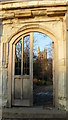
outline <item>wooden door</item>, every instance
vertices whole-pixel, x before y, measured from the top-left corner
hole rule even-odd
[[[16,40],[14,44],[11,46],[13,46],[12,59],[12,105],[15,106],[32,106],[33,102],[33,33],[29,33],[29,34],[24,35]]]

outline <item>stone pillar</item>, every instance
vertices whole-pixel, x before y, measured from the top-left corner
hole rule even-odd
[[[58,55],[58,49],[57,45],[58,47],[57,43],[58,44],[55,40],[54,45],[54,85],[56,86],[54,86],[55,98],[54,96],[55,100],[55,107],[58,108],[58,68],[57,70],[58,66],[58,59],[57,61]]]
[[[0,18],[0,120],[2,117],[2,46],[1,42],[2,30],[2,22]],[[1,16],[1,15],[0,14],[0,16]]]
[[[66,18],[66,109],[68,112],[68,13],[67,11]]]
[[[1,54],[1,40],[0,42],[0,118],[2,115],[2,67]]]
[[[61,109],[66,109],[66,70],[65,57],[65,50],[64,39],[63,38],[59,41],[58,42],[58,104],[59,102],[58,107]]]

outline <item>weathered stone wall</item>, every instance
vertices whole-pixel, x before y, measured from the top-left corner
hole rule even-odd
[[[68,13],[67,11],[66,18],[66,99],[67,97],[66,102],[66,107],[68,112]],[[68,11],[68,6],[67,9]]]
[[[55,106],[64,109],[66,109],[66,88],[67,72],[68,70],[65,68],[67,67],[66,60],[67,55],[66,52],[66,44],[67,40],[65,36],[66,34],[66,30],[65,25],[66,27],[65,15],[67,11],[66,6],[65,8],[66,3],[62,1],[63,2],[57,2],[52,4],[52,0],[51,3],[44,2],[44,4],[40,2],[35,2],[35,4],[32,2],[24,3],[26,2],[22,3],[23,2],[17,3],[9,3],[3,4],[2,9],[3,7],[2,12],[3,26],[2,43],[6,43],[11,40],[12,40],[11,38],[15,37],[15,40],[17,36],[18,37],[19,33],[23,34],[29,31],[35,31],[33,30],[37,29],[37,31],[42,31],[43,28],[45,32],[44,33],[48,35],[49,35],[54,42],[54,77],[55,101]],[[6,66],[4,66],[3,69],[2,74],[3,74],[2,78],[3,84],[3,89],[4,101],[7,97],[7,90],[8,76],[8,72]],[[18,34],[16,34],[17,32]],[[58,7],[55,7],[56,6]]]
[[[2,19],[0,19],[0,120],[2,117],[2,45],[1,41],[2,33]],[[0,12],[0,18],[2,16]],[[1,6],[0,9],[1,11]]]
[[[2,116],[2,71],[1,60],[2,62],[1,57],[1,41],[0,44],[0,120]]]

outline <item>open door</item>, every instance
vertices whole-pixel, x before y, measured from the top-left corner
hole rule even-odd
[[[24,35],[16,40],[12,45],[12,86],[11,84],[12,88],[11,86],[12,91],[10,92],[12,92],[11,96],[12,102],[12,106],[32,106],[33,104],[33,33],[29,33],[29,34]]]

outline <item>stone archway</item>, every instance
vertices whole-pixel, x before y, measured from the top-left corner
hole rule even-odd
[[[55,62],[54,56],[56,59],[55,52],[56,52],[57,55],[57,48],[56,50],[57,45],[56,47],[57,43],[56,45],[56,40],[53,34],[46,30],[47,29],[42,29],[38,24],[38,28],[36,24],[36,26],[34,25],[35,26],[31,25],[29,28],[27,25],[28,29],[25,27],[24,28],[26,29],[22,30],[21,28],[21,31],[20,31],[14,35],[13,34],[13,38],[12,36],[11,39],[9,41],[9,47],[10,45],[9,50],[9,62],[8,66],[9,64],[8,69],[9,67],[8,76],[8,87],[9,85],[8,92],[8,100],[9,106],[12,106],[12,94],[14,93],[11,93],[15,90],[12,91],[13,87],[12,89],[12,77],[11,73],[12,75],[11,71],[13,71],[13,68],[10,67],[14,65],[11,64],[13,63],[12,60],[13,62],[12,58],[11,60],[12,56],[14,56],[13,54],[14,50],[12,49],[15,49],[13,47],[15,43],[16,45],[16,40],[18,42],[22,37],[28,35],[30,33],[35,32],[33,31],[40,32],[44,33],[48,35],[49,35],[49,38],[50,36],[53,40],[53,103],[55,106],[55,90],[56,92],[55,87],[55,79],[56,75],[55,77],[55,71],[57,73],[56,67],[55,64],[56,60]],[[32,38],[33,40],[33,36],[31,39],[31,36],[30,38],[33,42]],[[32,82],[32,87],[30,88],[33,88],[33,84]],[[33,78],[31,80],[33,83]],[[32,67],[30,68],[34,69]],[[29,70],[32,71],[33,71],[34,70]],[[33,74],[32,72],[30,73]],[[26,105],[28,106],[27,103]],[[54,50],[55,47],[55,51]],[[13,52],[11,51],[13,50]],[[11,57],[11,53],[12,55]],[[33,59],[32,57],[31,59]],[[32,66],[34,65],[30,65]],[[15,105],[17,105],[16,103]]]
[[[66,16],[67,12],[66,5],[67,4],[65,1],[59,2],[56,1],[52,2],[53,1],[49,2],[51,3],[47,2],[36,1],[34,5],[32,4],[35,2],[29,2],[28,6],[26,6],[26,3],[20,2],[20,4],[17,2],[10,2],[4,3],[2,4],[2,8],[3,8],[1,12],[2,12],[3,16],[2,15],[3,23],[3,28],[2,45],[2,55],[3,53],[2,60],[2,68],[4,73],[5,73],[4,77],[7,76],[9,63],[7,62],[10,61],[8,55],[9,57],[8,48],[8,43],[11,44],[12,44],[20,37],[26,33],[32,32],[34,31],[38,31],[48,35],[54,42],[54,73],[55,87],[54,85],[55,91],[55,106],[57,107],[66,109],[66,76],[67,72],[66,61],[67,63],[66,54],[66,44],[67,40],[66,35],[66,18],[67,20]],[[8,91],[9,101],[9,106],[11,106],[11,84],[8,84]],[[3,81],[5,82],[6,81],[3,77]],[[9,83],[10,80],[8,80],[8,83]],[[6,68],[6,72],[5,70]],[[11,70],[11,67],[10,68]],[[11,74],[10,75],[11,77]],[[7,80],[7,77],[6,78]]]

